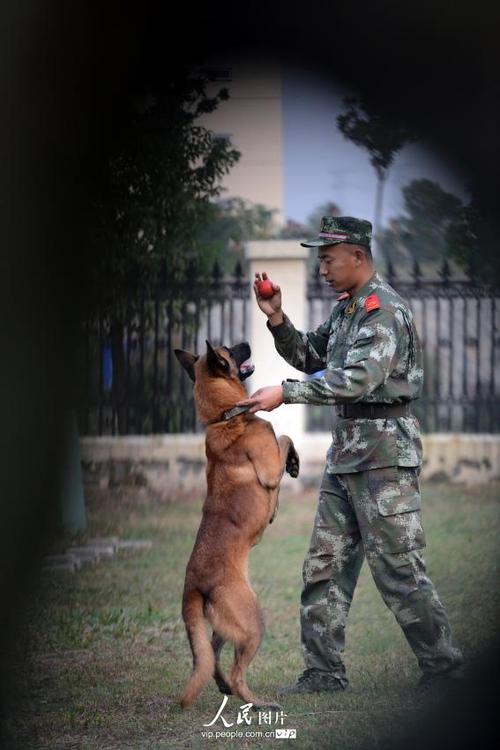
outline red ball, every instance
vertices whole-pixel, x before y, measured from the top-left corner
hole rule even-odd
[[[258,282],[258,291],[260,296],[265,299],[272,297],[275,294],[272,283],[269,279],[266,279]]]

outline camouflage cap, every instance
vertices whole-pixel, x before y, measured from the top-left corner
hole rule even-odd
[[[336,244],[344,242],[354,244],[358,244],[370,248],[372,232],[372,225],[369,221],[346,216],[341,217],[333,216],[322,217],[320,231],[318,237],[309,241],[300,243],[303,247],[317,247],[327,245]]]

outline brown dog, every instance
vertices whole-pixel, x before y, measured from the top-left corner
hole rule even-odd
[[[273,520],[277,510],[280,480],[285,470],[293,477],[299,476],[299,458],[289,436],[276,437],[272,425],[267,421],[248,413],[241,407],[233,408],[236,402],[248,396],[242,381],[254,371],[249,362],[250,348],[247,343],[214,349],[207,340],[207,354],[198,357],[181,350],[175,350],[175,354],[194,382],[194,395],[198,419],[206,425],[207,495],[202,512],[202,519],[186,571],[182,613],[193,656],[193,671],[181,698],[182,709],[190,706],[213,675],[221,693],[234,694],[257,707],[277,706],[260,699],[251,692],[245,680],[246,671],[261,642],[264,631],[262,611],[248,578],[248,556],[251,547],[258,543],[267,525]],[[219,660],[221,650],[227,639],[235,644],[235,660],[227,679],[222,672]],[[206,630],[205,617],[213,628],[211,643]]]

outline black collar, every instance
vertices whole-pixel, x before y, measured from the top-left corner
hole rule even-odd
[[[217,418],[209,421],[205,424],[210,425],[216,423],[227,421],[234,417],[244,413],[248,411],[250,407],[248,406],[236,406],[231,409],[224,412]]]

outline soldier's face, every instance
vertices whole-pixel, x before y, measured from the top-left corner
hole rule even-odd
[[[347,243],[340,243],[338,244],[325,246],[318,248],[318,259],[320,264],[319,271],[320,276],[337,292],[348,291],[356,286],[360,273],[360,265],[359,260]]]

